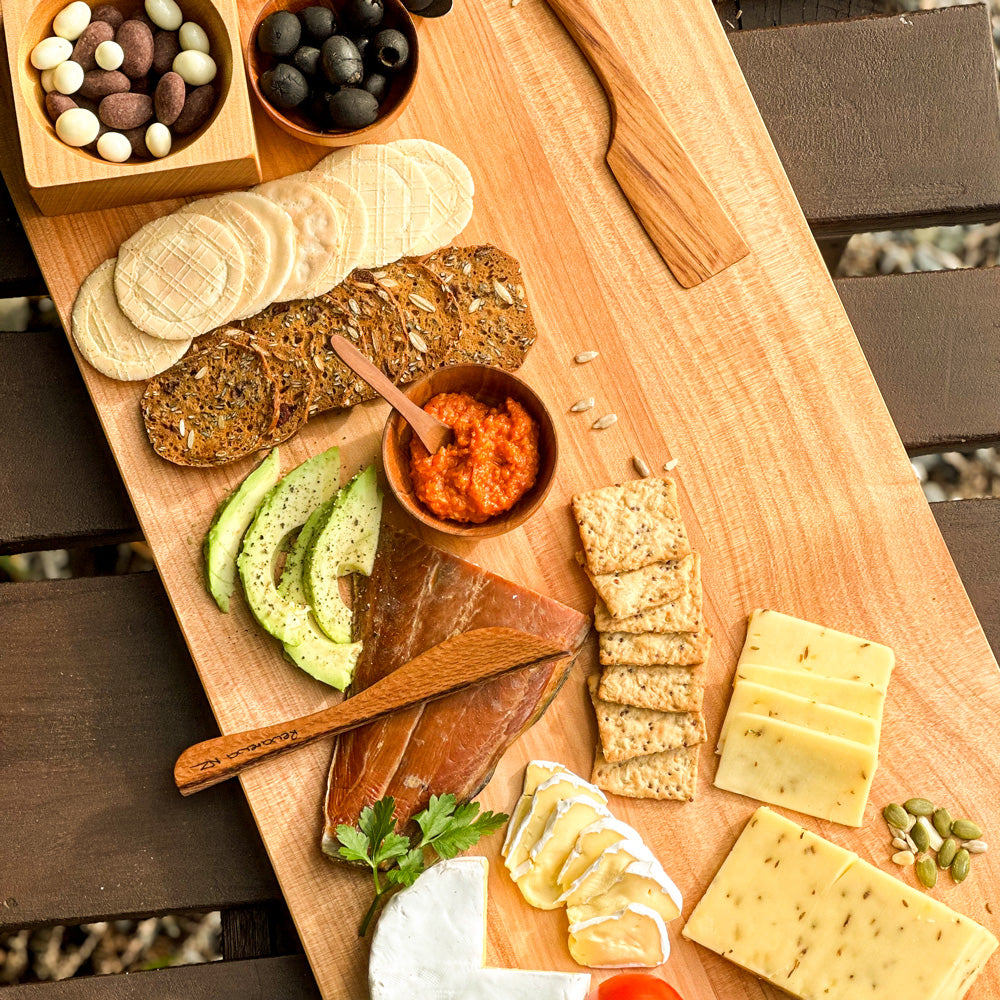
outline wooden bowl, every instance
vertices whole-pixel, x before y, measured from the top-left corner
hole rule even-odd
[[[542,505],[553,483],[558,453],[558,446],[553,420],[544,403],[526,383],[506,371],[486,366],[469,364],[439,369],[406,388],[405,394],[422,408],[436,394],[444,392],[465,392],[482,402],[496,407],[511,398],[520,403],[539,427],[539,469],[534,485],[510,510],[480,524],[465,523],[439,518],[427,509],[415,496],[410,475],[410,443],[413,431],[397,411],[392,411],[385,425],[382,441],[382,459],[389,487],[405,511],[421,523],[445,534],[467,538],[484,538],[503,534],[521,525]]]
[[[371,125],[353,131],[322,131],[299,109],[279,110],[268,102],[259,88],[259,76],[281,60],[258,51],[256,44],[258,28],[265,18],[275,12],[283,10],[295,13],[319,2],[331,6],[336,13],[340,5],[338,0],[269,0],[261,9],[248,36],[244,52],[247,75],[251,92],[267,117],[284,132],[306,143],[331,148],[337,148],[371,141],[393,123],[402,114],[412,97],[416,82],[419,62],[418,43],[414,20],[400,0],[384,0],[383,27],[399,30],[407,39],[410,49],[410,60],[404,71],[392,79],[386,96],[381,104],[379,117]]]
[[[50,35],[53,17],[65,6],[68,0],[4,0],[3,18],[20,140],[28,189],[44,214],[52,215],[243,187],[260,181],[260,171],[239,42],[236,0],[179,0],[186,19],[197,21],[206,31],[218,69],[216,80],[219,96],[212,118],[193,135],[176,139],[169,155],[159,160],[133,160],[119,164],[61,142],[45,112],[40,73],[30,64],[30,53],[39,40]],[[142,9],[140,0],[112,0],[126,14]],[[88,0],[95,7],[100,0]]]

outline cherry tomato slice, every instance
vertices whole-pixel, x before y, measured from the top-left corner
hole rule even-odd
[[[639,973],[623,973],[604,981],[591,996],[591,1000],[682,1000],[681,996],[669,985],[661,979],[651,975]]]

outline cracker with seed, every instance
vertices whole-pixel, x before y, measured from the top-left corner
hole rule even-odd
[[[599,677],[592,674],[588,679],[588,688],[596,715],[603,753],[608,762],[615,763],[650,754],[699,744],[706,740],[706,727],[702,712],[667,712],[615,703],[600,698],[598,693]]]
[[[701,631],[703,625],[702,612],[703,597],[700,574],[694,574],[687,588],[675,598],[657,607],[647,609],[631,616],[622,618],[613,617],[604,601],[598,598],[595,605],[595,628],[600,632],[621,632],[633,634],[650,633],[695,633]],[[696,566],[699,558],[694,556]]]
[[[704,670],[701,666],[663,666],[611,665],[603,668],[598,688],[598,696],[608,702],[669,713],[697,713],[702,709],[705,683]]]
[[[599,745],[596,751],[591,782],[604,791],[626,797],[665,800],[692,801],[695,795],[700,746],[687,747],[660,752],[617,763],[608,762]]]
[[[652,563],[636,570],[598,574],[591,573],[587,567],[585,556],[577,552],[577,560],[584,568],[592,584],[613,618],[626,618],[651,608],[657,607],[675,599],[690,588],[694,580],[700,580],[700,558],[693,553],[680,559]]]
[[[572,501],[573,511],[579,530],[590,572],[596,574],[635,570],[652,563],[682,558],[691,552],[685,527],[680,514],[675,483],[667,477],[650,477],[642,480],[602,488],[575,496]]]
[[[649,665],[679,665],[688,666],[704,662],[708,657],[711,645],[711,634],[706,628],[698,632],[652,633],[636,634],[621,632],[604,632],[599,635],[600,663],[607,665],[616,664]]]

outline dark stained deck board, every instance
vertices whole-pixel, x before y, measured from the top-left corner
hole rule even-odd
[[[728,37],[806,217],[817,236],[835,236],[880,229],[1000,219],[1000,106],[989,16],[985,5],[977,4],[899,15],[731,32]]]
[[[2,987],[5,1000],[311,1000],[320,1000],[320,994],[304,956],[287,956],[238,961],[229,961],[135,973],[71,979],[56,983],[43,983]]]
[[[0,298],[46,294],[46,287],[32,249],[26,236],[4,180],[0,174]]]
[[[3,374],[0,396],[0,453],[4,466],[0,478],[0,554],[71,545],[93,545],[139,538],[141,533],[127,494],[66,338],[62,331],[0,332],[0,370]]]
[[[777,26],[858,18],[886,12],[885,0],[745,0],[740,5],[742,30]]]
[[[839,279],[835,284],[904,444],[911,454],[989,446],[1000,442],[1000,268],[990,268]]]
[[[50,923],[74,924],[111,916],[214,909],[281,899],[278,886],[239,784],[233,781],[191,798],[181,797],[172,782],[172,763],[189,744],[219,733],[158,576],[154,572],[128,575],[0,585],[0,618],[4,632],[0,650],[0,845],[0,930]]]

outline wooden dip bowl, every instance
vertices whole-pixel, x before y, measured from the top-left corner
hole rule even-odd
[[[334,148],[370,142],[396,121],[411,100],[416,83],[419,64],[418,40],[415,22],[401,0],[384,0],[383,27],[400,31],[406,38],[410,48],[410,62],[398,75],[391,79],[387,93],[380,106],[377,120],[364,128],[347,131],[322,131],[298,108],[283,110],[276,108],[264,96],[259,87],[259,76],[281,60],[258,50],[256,43],[258,29],[267,16],[278,11],[298,12],[317,3],[331,7],[339,16],[340,0],[268,0],[260,10],[247,37],[244,54],[249,87],[260,108],[273,123],[287,134],[309,144]]]
[[[392,411],[385,425],[382,441],[382,456],[386,477],[391,491],[406,512],[421,523],[445,534],[471,539],[498,536],[523,524],[543,503],[553,483],[558,453],[558,446],[553,420],[544,403],[525,382],[504,370],[480,365],[469,364],[443,368],[412,384],[404,390],[407,397],[422,408],[432,397],[444,392],[464,392],[491,406],[502,405],[509,397],[521,404],[539,428],[539,466],[535,483],[511,509],[480,524],[467,523],[439,518],[424,506],[415,496],[410,475],[410,441],[413,435],[410,427],[396,411]]]

